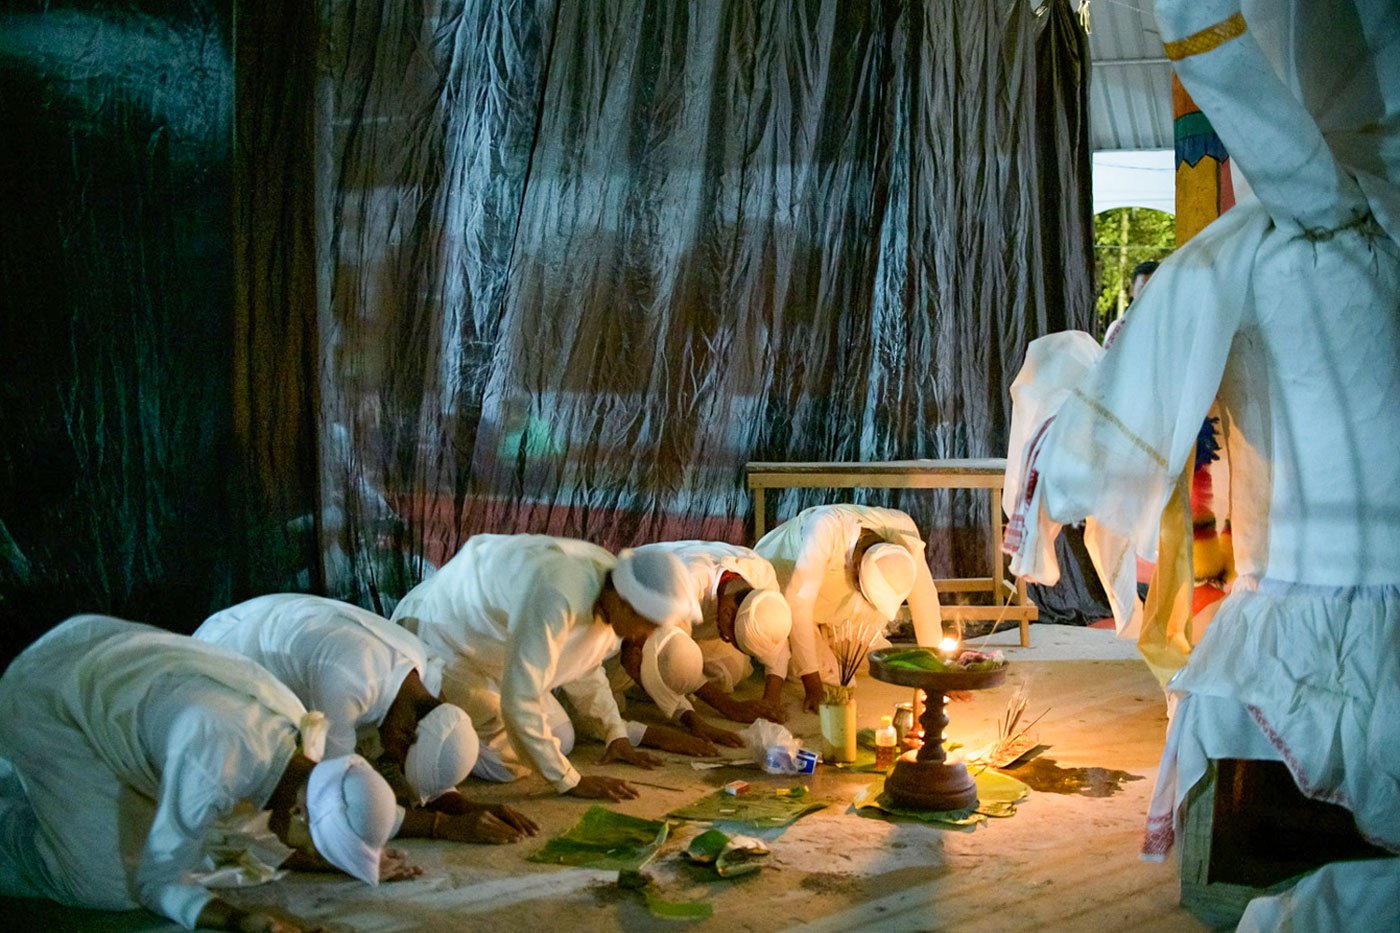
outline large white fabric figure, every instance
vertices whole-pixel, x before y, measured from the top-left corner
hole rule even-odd
[[[772,564],[792,612],[791,653],[791,675],[801,677],[821,672],[826,681],[834,680],[834,664],[822,662],[831,655],[818,633],[818,625],[847,620],[869,622],[879,630],[893,619],[895,608],[877,608],[862,591],[859,580],[859,569],[850,567],[851,555],[863,531],[869,530],[909,551],[914,563],[913,586],[906,597],[920,644],[936,644],[941,636],[941,614],[937,592],[924,553],[924,544],[911,517],[896,510],[867,506],[839,504],[811,507],[770,531],[755,545],[755,550]]]
[[[700,609],[700,619],[691,626],[690,634],[701,649],[705,662],[705,678],[728,692],[753,672],[751,658],[758,661],[768,673],[786,679],[791,655],[788,638],[773,640],[755,639],[741,647],[724,641],[720,635],[718,624],[718,586],[726,573],[736,574],[754,591],[767,590],[782,595],[772,563],[752,549],[723,542],[688,540],[650,544],[645,547],[670,551],[684,564],[694,583],[696,596]]]
[[[1185,668],[1168,684],[1182,696],[1171,726],[1148,827],[1145,854],[1160,857],[1174,841],[1173,816],[1211,757],[1270,757],[1285,761],[1303,792],[1351,808],[1364,835],[1400,852],[1400,651],[1400,512],[1393,505],[1400,478],[1400,275],[1400,184],[1400,8],[1390,2],[1258,3],[1240,12],[1229,0],[1158,0],[1157,16],[1183,82],[1212,123],[1259,197],[1242,201],[1164,262],[1127,318],[1115,343],[1060,409],[1029,469],[1020,508],[1045,533],[1089,515],[1144,550],[1213,398],[1218,396],[1230,472],[1230,507],[1238,580]],[[1025,548],[1016,558],[1034,579],[1050,568]]]
[[[431,651],[450,659],[443,676],[443,697],[467,710],[483,743],[475,774],[490,780],[509,780],[529,772],[528,761],[563,794],[576,786],[581,777],[566,757],[574,736],[566,713],[550,691],[561,689],[577,713],[591,720],[606,742],[636,739],[620,715],[601,663],[619,650],[620,638],[613,628],[595,615],[594,605],[617,558],[604,549],[582,541],[533,535],[476,535],[436,573],[409,592],[397,607],[393,619],[415,631]]]
[[[335,757],[356,751],[356,730],[381,723],[407,675],[416,670],[428,693],[440,694],[443,660],[429,657],[424,644],[410,632],[371,612],[337,600],[302,594],[274,594],[249,600],[212,615],[193,634],[197,640],[220,645],[259,663],[291,689],[309,708],[322,711],[328,719],[327,757]]]
[[[213,895],[186,875],[207,866],[202,840],[210,828],[242,802],[263,808],[295,755],[304,708],[294,695],[258,665],[229,651],[145,626],[101,616],[78,616],[55,628],[21,654],[0,679],[0,758],[6,759],[5,778],[0,784],[0,877],[5,893],[46,897],[70,905],[121,911],[142,905],[191,929]]]

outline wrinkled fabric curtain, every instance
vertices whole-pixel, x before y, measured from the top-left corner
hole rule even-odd
[[[614,547],[670,537],[747,540],[751,499],[742,480],[746,460],[849,460],[997,456],[1005,450],[1008,387],[1029,338],[1092,321],[1084,37],[1063,0],[1037,10],[1027,3],[657,2],[442,2],[410,7],[381,0],[343,0],[325,5],[317,109],[325,155],[318,172],[320,236],[328,257],[322,305],[322,455],[328,587],[369,603],[391,597],[477,532],[545,532],[583,537]],[[904,507],[927,529],[936,568],[986,573],[986,502],[972,494],[809,492],[779,496],[778,516],[839,497]]]
[[[0,2],[0,629],[6,656],[70,613],[101,610],[186,632],[231,601],[286,588],[338,595],[381,610],[476,531],[536,531],[582,536],[613,547],[678,536],[748,541],[752,503],[742,478],[745,461],[997,456],[1005,449],[1008,386],[1030,338],[1092,322],[1084,42],[1065,1],[783,2],[779,0],[425,0],[21,2]],[[936,572],[986,573],[986,501],[977,493],[857,493],[811,490],[776,496],[779,518],[815,502],[855,499],[906,508],[927,532]]]
[[[236,558],[243,552],[231,465],[236,457],[229,412],[233,264],[230,249],[230,120],[234,98],[229,3],[186,0],[179,2],[0,3],[0,646],[5,660],[67,614],[102,610],[190,631],[212,604],[227,600],[234,589]]]

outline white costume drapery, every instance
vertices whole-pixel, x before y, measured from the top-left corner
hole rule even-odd
[[[769,532],[753,548],[771,563],[792,612],[791,674],[798,677],[819,672],[831,680],[833,670],[822,670],[818,626],[844,620],[870,623],[879,632],[888,621],[862,594],[850,562],[862,530],[872,530],[887,541],[907,547],[915,561],[915,583],[907,599],[919,643],[937,644],[941,633],[941,613],[935,585],[925,557],[923,541],[913,520],[901,511],[870,506],[841,504],[810,507]]]
[[[443,698],[464,708],[472,719],[482,745],[477,775],[502,780],[502,766],[518,776],[513,761],[528,760],[562,793],[572,789],[581,778],[568,760],[558,734],[561,711],[550,691],[560,688],[575,711],[593,722],[606,742],[629,737],[601,664],[621,647],[613,628],[594,615],[594,605],[616,560],[607,550],[581,541],[537,535],[476,535],[438,571],[409,592],[395,609],[394,621],[409,625],[431,651],[449,660],[443,676]]]
[[[1168,687],[1182,696],[1173,719],[1144,850],[1159,857],[1173,841],[1173,815],[1212,757],[1271,757],[1284,761],[1305,793],[1350,807],[1362,832],[1378,844],[1400,852],[1400,670],[1400,512],[1393,503],[1400,480],[1400,270],[1400,133],[1400,7],[1384,2],[1245,5],[1246,32],[1176,63],[1182,80],[1239,163],[1259,199],[1244,199],[1162,264],[1128,316],[1114,345],[1059,410],[1033,468],[1027,519],[1044,530],[1091,515],[1115,532],[1145,545],[1217,390],[1230,472],[1230,505],[1238,580],[1202,641]],[[1157,3],[1165,40],[1175,40],[1212,25],[1209,16],[1230,15],[1227,3]],[[1033,553],[1025,548],[1017,558],[1035,576]]]
[[[355,753],[357,729],[380,725],[408,674],[416,670],[429,693],[440,693],[443,661],[429,658],[425,645],[410,632],[371,612],[337,600],[303,594],[273,594],[248,600],[210,616],[193,634],[197,640],[222,646],[257,662],[284,683],[308,708],[320,710],[327,718],[326,758]]]
[[[43,896],[70,905],[122,911],[142,905],[191,929],[212,894],[186,876],[208,866],[203,850],[204,835],[242,801],[260,809],[272,793],[296,749],[298,723],[306,710],[291,692],[256,664],[232,652],[150,627],[102,616],[77,616],[56,627],[20,655],[0,679],[0,755],[14,770],[0,798],[0,867],[7,893]]]

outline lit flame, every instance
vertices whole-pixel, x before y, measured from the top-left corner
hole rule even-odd
[[[946,637],[939,643],[938,647],[941,652],[950,653],[958,649],[959,643],[956,639],[950,637]]]

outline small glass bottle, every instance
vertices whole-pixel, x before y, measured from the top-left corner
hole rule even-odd
[[[898,740],[891,716],[881,716],[881,727],[875,731],[876,758],[875,765],[878,770],[888,770],[895,764],[898,750]]]

